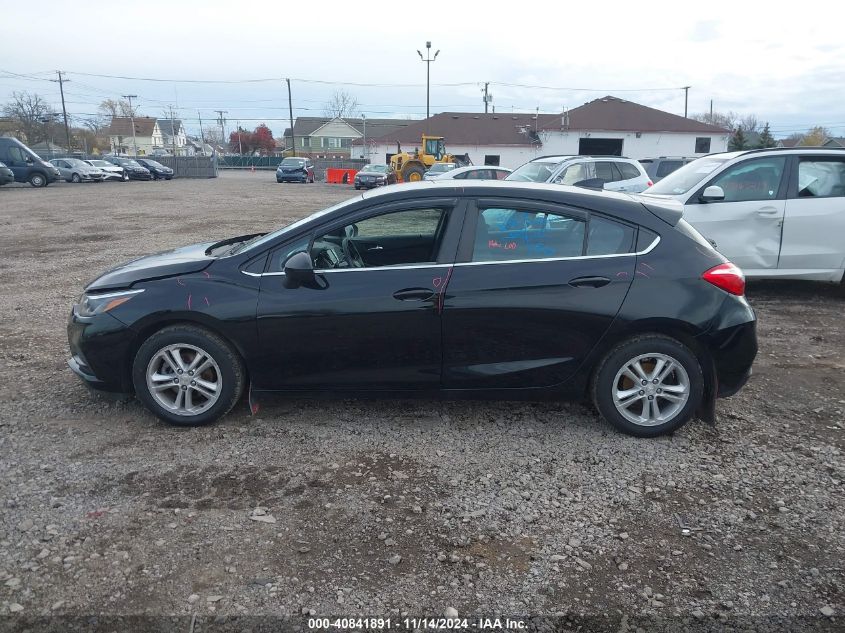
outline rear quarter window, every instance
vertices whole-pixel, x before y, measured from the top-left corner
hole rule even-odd
[[[638,168],[632,164],[623,162],[617,162],[616,165],[621,173],[623,179],[632,179],[640,177],[642,175]]]
[[[635,231],[633,227],[595,215],[590,218],[589,224],[586,255],[590,256],[620,254],[630,253],[633,245]]]

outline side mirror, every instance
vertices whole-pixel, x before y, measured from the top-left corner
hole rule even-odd
[[[316,279],[311,258],[307,252],[301,251],[290,256],[285,263],[284,268],[285,278],[284,285],[286,288],[293,289],[305,285],[315,285]]]
[[[25,160],[25,163],[29,164],[33,164],[33,160],[30,156],[26,156],[24,160]]]
[[[705,188],[705,189],[699,198],[700,202],[715,202],[724,200],[725,196],[723,189],[720,186],[712,185]]]

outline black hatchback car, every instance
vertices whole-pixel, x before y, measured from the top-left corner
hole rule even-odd
[[[104,156],[103,158],[109,162],[124,169],[124,174],[131,180],[152,180],[152,174],[148,169],[132,158],[112,156]]]
[[[604,418],[625,433],[654,437],[678,428],[694,415],[713,421],[716,397],[734,394],[748,379],[757,349],[754,313],[744,297],[744,276],[681,218],[680,206],[625,195],[552,185],[484,181],[459,183],[433,181],[365,193],[274,232],[194,245],[132,261],[109,271],[90,283],[73,309],[68,328],[72,369],[93,388],[134,393],[159,417],[176,425],[198,425],[221,417],[236,404],[248,386],[253,400],[270,393],[342,396],[360,394],[486,398],[590,398]]]

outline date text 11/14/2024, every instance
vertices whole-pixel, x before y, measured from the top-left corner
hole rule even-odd
[[[308,618],[307,624],[308,628],[314,630],[395,630],[512,630],[516,631],[527,629],[527,624],[523,619],[501,618],[490,618],[478,617],[474,619],[453,617],[416,617],[394,618],[362,617],[318,618]]]

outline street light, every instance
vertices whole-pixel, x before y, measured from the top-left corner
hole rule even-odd
[[[366,133],[366,114],[362,112],[363,128],[363,147],[362,158],[366,159],[368,156],[367,142]]]
[[[431,42],[427,40],[426,45],[427,52],[425,57],[419,49],[417,51],[422,61],[426,62],[427,68],[426,99],[426,119],[428,119],[430,115],[429,108],[430,86],[430,63],[435,61],[440,52],[439,49],[435,52],[434,57],[430,57]]]

